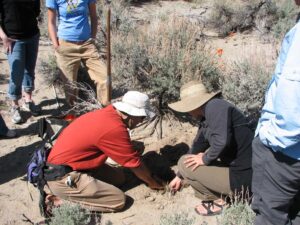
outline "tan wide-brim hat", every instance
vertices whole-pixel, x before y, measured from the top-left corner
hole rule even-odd
[[[197,81],[190,81],[182,86],[180,90],[180,101],[174,103],[168,104],[169,107],[174,110],[179,112],[186,113],[194,110],[200,107],[206,103],[208,101],[215,96],[221,93],[221,91],[214,92],[208,93],[208,92],[205,86],[201,83]]]

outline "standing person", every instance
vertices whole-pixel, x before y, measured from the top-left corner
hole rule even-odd
[[[287,33],[283,41],[276,68],[265,96],[265,102],[252,145],[253,149],[253,178],[252,185],[253,195],[252,208],[256,214],[255,225],[273,225],[300,224],[300,217],[299,213],[300,207],[300,22],[298,21],[296,25]],[[299,6],[300,0],[294,2]]]
[[[40,15],[40,0],[27,0],[23,1],[9,0],[0,0],[0,7],[1,20],[0,33],[0,37],[3,42],[4,50],[7,55],[10,68],[10,75],[8,95],[12,101],[11,116],[13,122],[17,124],[23,122],[23,119],[20,111],[19,102],[22,96],[22,86],[23,88],[23,93],[24,103],[22,106],[23,110],[30,111],[35,116],[39,115],[41,111],[40,107],[34,104],[31,96],[35,86],[34,82],[35,80],[35,69],[38,51],[39,39],[40,34],[39,33],[37,17]]]
[[[248,193],[250,193],[252,171],[251,166],[251,143],[253,139],[253,133],[248,124],[246,117],[234,106],[225,100],[218,98],[220,92],[208,93],[203,84],[197,81],[191,81],[181,87],[180,92],[181,101],[169,104],[170,108],[176,111],[184,113],[188,113],[194,118],[200,121],[200,126],[192,146],[187,155],[182,156],[179,160],[178,165],[179,174],[170,182],[169,187],[174,191],[179,190],[184,180],[194,188],[196,197],[202,199],[201,204],[195,207],[195,211],[199,214],[204,216],[220,214],[225,203],[222,197],[230,196],[235,194],[239,197],[243,198]]]
[[[0,113],[0,137],[11,138],[16,137],[16,132],[14,130],[8,129],[8,127],[6,125],[5,121],[4,121],[2,116],[1,115]]]
[[[151,189],[162,189],[163,187],[157,179],[153,177],[151,173],[142,161],[139,152],[133,148],[127,129],[133,129],[147,117],[151,117],[155,114],[150,111],[150,105],[148,95],[135,91],[129,91],[123,96],[122,101],[117,102],[102,109],[87,113],[76,119],[67,127],[61,133],[49,154],[47,161],[49,168],[45,172],[47,176],[57,177],[57,179],[48,180],[44,190],[48,195],[47,199],[53,199],[54,204],[59,204],[61,199],[67,200],[78,203],[93,211],[110,212],[121,210],[125,204],[125,195],[117,186],[121,185],[125,182],[125,177],[121,168],[114,168],[105,163],[106,159],[109,157],[119,164],[124,167],[130,168],[133,173],[147,184]]]
[[[100,56],[96,48],[94,41],[97,31],[97,23],[96,0],[68,0],[64,1],[58,0],[46,0],[46,6],[48,9],[48,31],[54,48],[58,66],[62,73],[64,79],[72,82],[77,80],[77,75],[81,62],[86,66],[91,79],[95,82],[97,91],[97,98],[104,106],[109,104],[108,95],[108,83],[107,72],[105,64],[100,60]],[[77,95],[77,91],[73,89],[67,84],[65,88],[66,96],[68,102],[71,106],[73,105]],[[58,30],[57,32],[56,22],[57,18],[59,22]]]

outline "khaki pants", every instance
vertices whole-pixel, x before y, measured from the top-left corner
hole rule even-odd
[[[85,173],[74,171],[69,173],[61,179],[54,181],[48,181],[44,189],[47,194],[51,194],[63,199],[80,204],[84,207],[88,209],[93,211],[106,212],[113,212],[122,209],[125,205],[126,196],[121,190],[113,185],[120,185],[125,182],[125,177],[123,173],[122,168],[114,168],[107,165],[103,165],[103,166],[96,170],[89,173]],[[73,186],[69,187],[66,183],[68,175],[69,177],[70,175],[73,182]]]
[[[180,173],[187,182],[192,186],[195,191],[195,196],[200,198],[202,200],[215,200],[221,197],[225,197],[231,194],[230,184],[229,177],[229,168],[227,167],[213,166],[215,165],[205,166],[200,166],[192,172],[191,168],[186,168],[184,161],[184,156],[182,156],[178,162],[178,168]]]
[[[95,82],[97,91],[97,99],[104,105],[108,105],[108,83],[107,70],[105,64],[100,60],[100,56],[98,52],[92,39],[90,39],[82,43],[73,43],[62,40],[59,40],[59,44],[60,44],[55,53],[57,61],[58,66],[62,73],[64,80],[64,82],[69,81],[77,81],[77,75],[79,67],[81,62],[86,66],[88,73],[91,79]],[[70,88],[68,84],[65,89],[67,101],[72,105],[77,95],[77,91]]]

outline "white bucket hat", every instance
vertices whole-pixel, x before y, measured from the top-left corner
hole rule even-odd
[[[221,93],[221,91],[208,93],[208,92],[204,85],[201,83],[197,81],[190,81],[182,86],[180,90],[180,101],[173,103],[167,105],[173,110],[184,113],[190,112],[200,107],[216,95]]]
[[[144,116],[150,118],[154,118],[155,114],[151,109],[149,98],[147,95],[137,91],[129,91],[123,96],[122,101],[120,101],[112,104],[118,110],[124,112],[129,115],[134,116]]]

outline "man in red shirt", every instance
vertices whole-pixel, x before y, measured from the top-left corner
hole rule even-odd
[[[123,208],[125,204],[125,195],[121,190],[116,187],[125,181],[124,175],[119,169],[111,167],[104,163],[108,157],[124,167],[130,168],[135,175],[146,183],[151,189],[161,189],[164,187],[160,183],[151,176],[151,173],[141,160],[139,153],[133,147],[128,133],[128,129],[132,129],[146,118],[155,115],[150,110],[150,105],[148,95],[135,91],[129,91],[123,96],[122,100],[106,107],[106,108],[90,112],[78,118],[69,125],[59,136],[48,157],[47,162],[49,164],[66,166],[71,171],[64,176],[53,181],[47,181],[45,188],[45,192],[50,196],[56,196],[56,199],[65,199],[79,203],[93,211],[110,212],[119,210]]]

